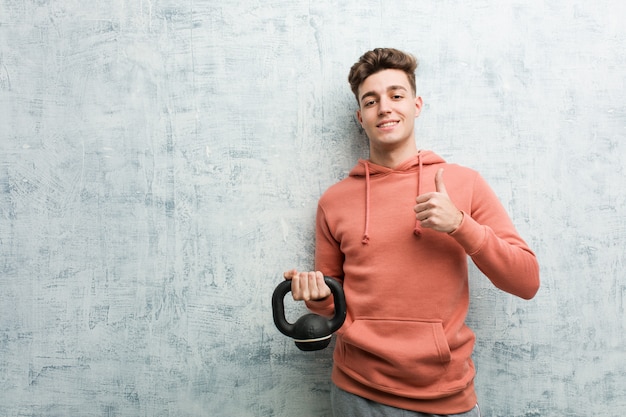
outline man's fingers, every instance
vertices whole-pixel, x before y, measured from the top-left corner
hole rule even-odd
[[[315,272],[298,272],[294,277],[292,281],[292,295],[295,300],[299,300],[308,301],[312,299],[312,294],[315,290]]]
[[[287,271],[283,274],[286,280],[292,280],[291,291],[293,299],[297,301],[308,301],[321,299],[326,297],[331,294],[329,286],[325,283],[323,274],[319,271],[299,272],[293,268],[293,270]]]
[[[308,271],[304,280],[306,281],[307,289],[306,293],[303,293],[303,297],[305,301],[310,301],[308,300],[315,299],[318,295],[318,290],[317,285],[316,272],[312,271]]]
[[[313,282],[310,282],[310,291],[311,299],[315,300],[324,298],[330,295],[330,289],[325,282],[323,274],[319,271],[313,272]]]
[[[294,300],[301,300],[301,292],[302,294],[301,285],[301,281],[297,273],[293,277],[291,287],[292,296]]]
[[[295,275],[297,274],[297,270],[295,269],[291,269],[291,270],[284,272],[283,275],[284,279],[288,280],[292,280]]]

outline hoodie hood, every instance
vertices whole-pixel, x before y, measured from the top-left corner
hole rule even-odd
[[[366,190],[365,221],[362,243],[367,245],[369,241],[370,196],[370,189],[371,183],[370,178],[373,176],[386,175],[395,172],[408,172],[415,171],[418,179],[417,182],[416,197],[421,194],[422,174],[422,166],[441,163],[445,163],[445,160],[433,152],[420,150],[416,155],[404,161],[395,168],[390,168],[375,164],[368,160],[360,159],[350,172],[348,176],[357,178],[364,177]],[[417,236],[421,236],[421,223],[416,219],[414,233]]]

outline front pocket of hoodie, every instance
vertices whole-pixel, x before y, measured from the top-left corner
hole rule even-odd
[[[440,321],[416,321],[397,319],[383,319],[364,318],[354,321],[342,336],[343,348],[343,364],[337,363],[344,371],[363,384],[376,387],[386,391],[401,393],[410,388],[436,388],[451,359],[451,353]]]

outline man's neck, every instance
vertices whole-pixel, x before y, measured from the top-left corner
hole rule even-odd
[[[380,152],[380,151],[370,148],[370,157],[369,159],[372,163],[389,168],[394,169],[403,162],[412,157],[418,154],[418,148],[414,145],[414,146],[401,149]]]

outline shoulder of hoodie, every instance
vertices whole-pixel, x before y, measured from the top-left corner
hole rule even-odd
[[[469,181],[473,181],[481,174],[475,169],[454,163],[444,163],[440,164],[433,165],[430,169],[438,170],[439,168],[443,168],[444,170],[443,176],[445,181],[447,173],[448,178],[452,180],[457,179],[465,182]]]
[[[445,182],[470,185],[475,184],[477,179],[482,179],[481,174],[475,169],[454,163],[450,163],[443,161],[423,166],[423,171],[432,173],[433,177],[435,172],[440,168],[444,169],[443,177]],[[352,176],[348,175],[343,179],[333,184],[326,189],[319,199],[320,204],[333,199],[343,197],[347,194],[355,192],[361,193],[365,191],[363,184],[365,180],[365,176]],[[382,175],[390,175],[394,173],[392,171]]]

